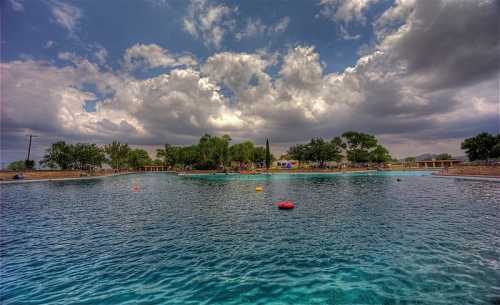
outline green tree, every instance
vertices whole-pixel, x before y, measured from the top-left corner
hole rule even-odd
[[[331,142],[327,142],[320,138],[314,138],[307,144],[306,155],[306,160],[315,162],[319,163],[319,167],[324,167],[324,163],[328,161],[340,161],[341,157],[340,150],[335,141]]]
[[[391,161],[392,159],[390,155],[388,150],[383,146],[382,145],[378,145],[370,152],[369,161],[375,163],[383,163]]]
[[[272,159],[272,158],[269,145],[269,139],[266,139],[265,157],[265,162],[266,168],[268,171],[271,165]]]
[[[35,161],[33,160],[26,160],[24,161],[25,165],[25,169],[26,169],[30,170],[34,168],[35,165]]]
[[[378,143],[376,138],[372,135],[351,131],[349,131],[342,134],[342,138],[345,139],[346,143],[347,157],[349,161],[356,163],[365,163],[370,161],[370,152],[372,149],[376,149]]]
[[[442,154],[438,154],[435,158],[437,160],[449,160],[453,159],[452,155],[447,153],[440,153]]]
[[[104,150],[95,144],[79,143],[75,145],[71,145],[72,156],[73,166],[76,169],[87,170],[94,169],[97,167],[102,167],[102,163],[106,161]]]
[[[152,160],[151,164],[157,166],[163,166],[165,165],[163,160],[159,159],[154,159],[156,160]]]
[[[377,141],[375,137],[372,135],[367,134],[358,132],[350,131],[349,131],[342,134],[342,138],[344,138],[347,142],[347,148],[350,149],[354,148],[369,149],[374,147],[377,145]]]
[[[12,171],[22,171],[26,169],[25,162],[25,160],[18,160],[20,161],[16,161],[9,164],[7,168]]]
[[[157,158],[159,158],[163,160],[163,165],[168,166],[174,166],[176,163],[175,155],[176,147],[172,146],[169,144],[165,144],[163,149],[157,149],[156,154]]]
[[[72,169],[74,166],[73,149],[72,145],[68,145],[65,141],[59,141],[52,144],[51,147],[46,150],[46,153],[40,163],[49,167],[54,168],[58,167],[63,170]]]
[[[130,147],[126,144],[122,144],[118,141],[114,141],[110,144],[105,145],[104,150],[108,156],[108,162],[110,166],[114,169],[118,169],[127,167],[128,153],[129,155]]]
[[[175,147],[174,150],[174,155],[175,163],[176,165],[180,165],[183,167],[187,165],[188,166],[192,166],[198,163],[200,159],[199,157],[200,155],[198,145],[190,145],[192,146],[180,147]]]
[[[63,141],[60,141],[53,144],[47,151],[41,163],[42,164],[52,168],[58,167],[63,170],[72,169],[77,169],[86,170],[93,169],[97,167],[101,167],[106,160],[104,150],[95,144],[79,143],[75,145],[67,144]]]
[[[416,161],[416,157],[410,156],[411,157],[407,157],[403,160],[406,162],[409,163],[415,163]]]
[[[266,152],[265,148],[261,147],[254,147],[253,151],[252,162],[258,163],[256,162],[263,163],[264,163],[266,158]]]
[[[236,161],[243,163],[247,163],[254,162],[254,152],[255,150],[254,143],[249,141],[246,141],[241,143],[232,145],[229,149],[229,152],[231,160]]]
[[[497,138],[497,142],[492,148],[490,152],[490,157],[493,158],[500,158],[500,135],[498,135]]]
[[[486,160],[489,158],[493,158],[497,151],[493,148],[500,142],[500,135],[494,136],[488,133],[484,132],[474,137],[468,138],[464,140],[461,144],[461,148],[465,150],[468,157],[470,161],[481,160]]]
[[[369,162],[370,158],[370,153],[368,150],[359,148],[353,148],[348,150],[347,151],[347,159],[352,162],[357,163],[365,163]]]
[[[152,162],[146,150],[142,149],[133,149],[129,151],[128,158],[128,163],[131,168],[136,170],[141,168],[152,163]]]
[[[200,169],[215,169],[219,166],[223,165],[228,164],[229,160],[229,143],[231,139],[227,134],[221,137],[213,136],[206,134],[201,137],[198,145],[200,161],[196,166]]]
[[[299,166],[300,168],[302,164],[307,158],[307,153],[308,149],[307,145],[303,144],[299,144],[291,146],[287,152],[289,158],[293,160],[297,160],[299,162]]]
[[[311,161],[318,163],[320,167],[324,167],[324,163],[328,161],[333,161],[338,162],[342,159],[341,150],[342,152],[341,141],[339,144],[338,138],[334,138],[329,142],[327,142],[321,138],[313,138],[305,147],[304,155],[306,160]]]
[[[346,148],[346,145],[345,145],[340,137],[334,137],[330,142],[329,144],[328,161],[332,161],[339,162],[342,160],[342,150]]]

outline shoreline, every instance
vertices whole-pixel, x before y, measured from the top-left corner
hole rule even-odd
[[[380,170],[373,168],[364,167],[366,168],[346,168],[342,170],[336,169],[271,169],[267,171],[263,169],[252,170],[230,171],[226,172],[229,174],[254,175],[263,174],[309,174],[307,173],[316,174],[348,173],[357,172],[382,172],[425,171],[437,171],[441,169],[439,168],[387,168]],[[215,170],[191,170],[189,171],[174,171],[174,173],[179,174],[187,174],[185,175],[194,174],[224,174],[226,173],[221,171]]]
[[[4,180],[0,181],[0,185],[5,184],[25,183],[36,182],[44,182],[59,181],[88,180],[101,179],[111,177],[133,174],[139,174],[144,172],[125,172],[123,173],[118,173],[99,175],[88,176],[74,177],[56,177],[52,178],[32,179],[27,179],[13,180],[15,179],[8,180]]]
[[[445,173],[440,168],[389,168],[381,170],[370,168],[347,168],[342,170],[334,169],[271,169],[268,171],[260,169],[255,171],[241,172],[235,171],[226,173],[231,175],[253,176],[268,175],[294,175],[299,174],[306,175],[310,174],[319,175],[337,175],[359,173],[396,172],[434,172],[430,175],[437,178],[449,178],[466,180],[487,181],[500,182],[500,175],[496,175],[496,171],[500,168],[495,167],[492,175],[488,172],[476,172],[477,168],[470,167],[465,173],[463,168],[454,168]],[[63,181],[82,180],[99,179],[123,175],[134,174],[172,174],[180,176],[223,175],[227,174],[216,170],[167,171],[136,171],[118,172],[103,170],[104,171],[87,173],[79,171],[30,171],[24,172],[25,179],[19,180],[10,179],[0,180],[0,184],[24,183],[35,182]],[[13,176],[16,172],[3,172],[5,178]]]
[[[178,172],[175,174],[182,176],[189,176],[193,175],[197,176],[204,175],[236,175],[249,176],[272,175],[286,175],[303,174],[307,175],[308,174],[323,174],[327,175],[336,174],[359,173],[368,173],[377,172],[377,170],[354,170],[350,171],[280,171],[260,172],[248,174],[244,174],[237,172],[230,172],[226,173],[222,172]]]
[[[24,172],[24,174],[31,173],[39,173],[49,175],[53,175],[53,177],[41,178],[32,178],[26,177],[23,179],[18,180],[12,179],[4,180],[0,180],[0,185],[7,184],[37,182],[64,181],[89,180],[96,179],[100,179],[108,177],[113,177],[122,175],[135,174],[173,174],[179,176],[204,175],[224,175],[225,173],[214,170],[195,170],[191,171],[151,171],[133,171],[118,173],[114,173],[105,172],[101,174],[96,172],[89,176],[75,176],[76,172],[71,172],[72,176],[67,176],[68,171],[52,171],[45,173],[41,171]],[[242,175],[247,176],[262,175],[305,174],[339,174],[337,175],[353,173],[372,173],[378,171],[374,169],[351,169],[342,171],[336,170],[295,170],[275,169],[268,172],[260,171],[253,173],[228,172],[229,175]],[[15,175],[15,172],[9,172],[10,175]],[[405,171],[414,171],[409,169]]]

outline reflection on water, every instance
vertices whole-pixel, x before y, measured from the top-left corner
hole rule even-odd
[[[265,175],[236,177],[218,176],[177,177],[165,174],[134,175],[92,180],[1,185],[1,275],[0,295],[2,304],[69,304],[73,303],[102,304],[149,303],[194,304],[491,304],[500,294],[500,189],[498,183],[439,179],[420,173],[384,175],[375,173],[370,175]],[[294,201],[296,208],[292,211],[281,211],[271,204],[284,199]],[[255,192],[255,186],[263,186],[263,192]]]

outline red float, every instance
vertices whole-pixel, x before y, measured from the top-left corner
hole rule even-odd
[[[276,206],[280,209],[292,209],[294,208],[294,204],[290,201],[283,201],[276,203]]]

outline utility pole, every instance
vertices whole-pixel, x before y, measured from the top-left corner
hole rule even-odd
[[[38,136],[30,134],[26,136],[29,136],[29,144],[28,149],[27,160],[30,160],[30,155],[32,140],[33,137],[38,137]]]

